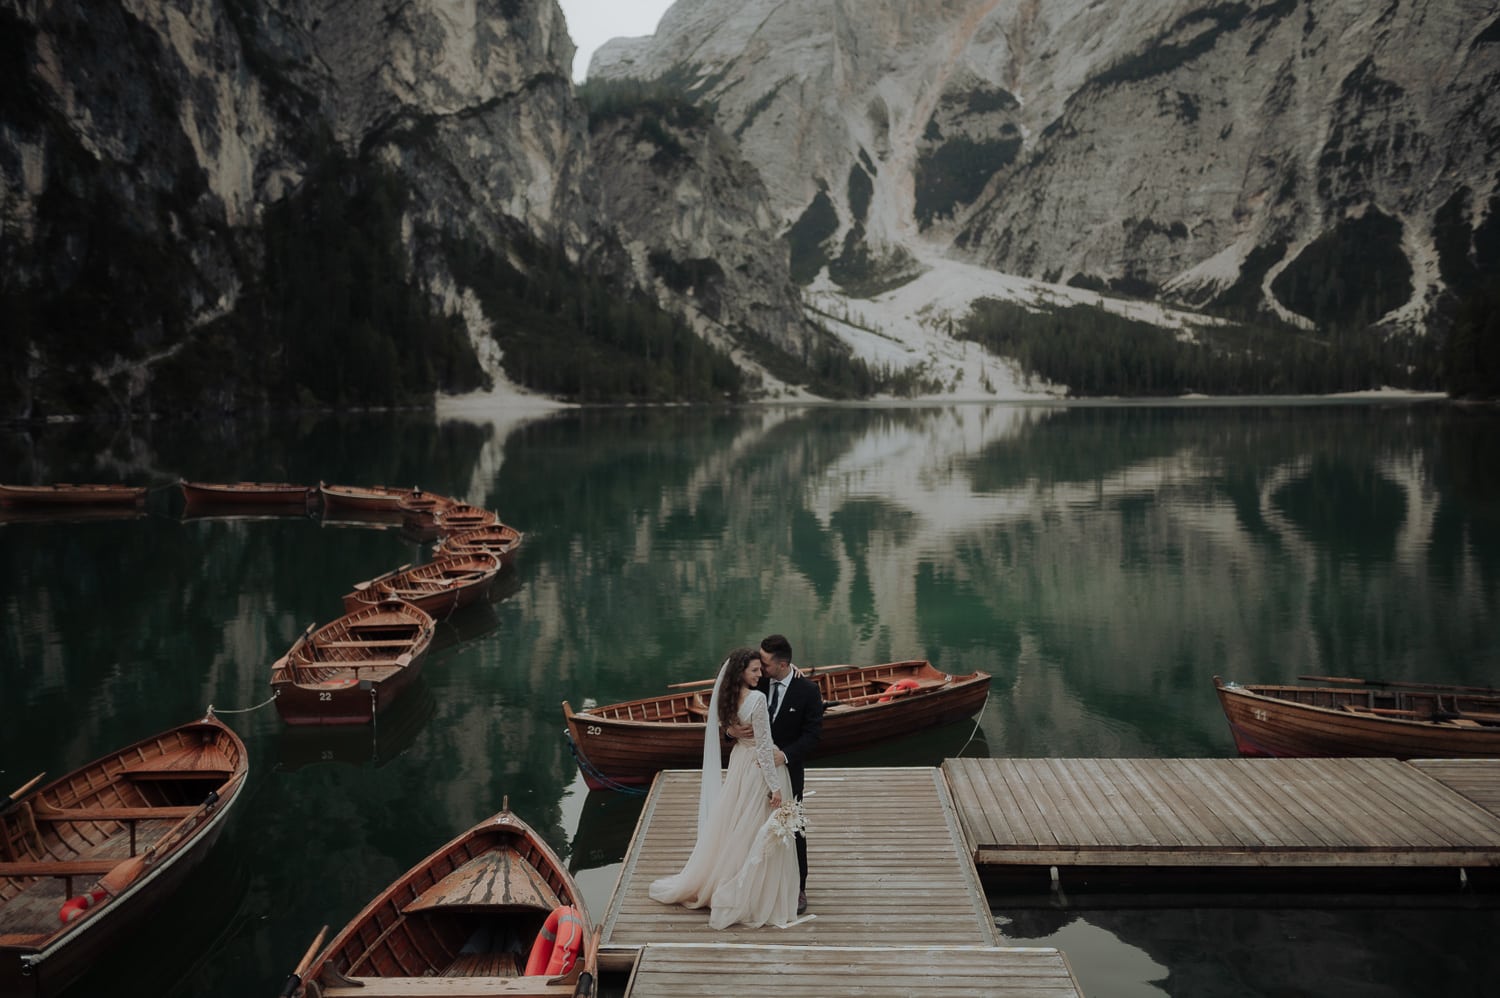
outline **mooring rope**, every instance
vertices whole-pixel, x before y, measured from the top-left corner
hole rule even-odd
[[[607,789],[628,795],[643,796],[648,792],[647,788],[624,785],[612,779],[601,772],[589,762],[578,750],[570,731],[565,728],[564,732],[570,751],[585,775],[591,777]]]
[[[961,758],[968,745],[973,741],[979,730],[982,720],[983,714],[988,704],[988,696],[981,708],[980,712],[976,715],[974,727],[969,737],[957,753],[956,758]]]
[[[233,714],[248,713],[262,708],[274,702],[276,698],[275,693],[272,696],[263,702],[250,708],[234,709],[217,708],[210,704],[207,711],[211,714]]]

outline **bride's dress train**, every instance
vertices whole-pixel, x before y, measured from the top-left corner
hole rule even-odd
[[[775,766],[765,696],[753,689],[745,694],[737,717],[751,724],[755,734],[753,743],[742,740],[733,747],[719,797],[700,828],[699,837],[685,867],[677,874],[651,883],[648,896],[659,902],[711,908],[709,925],[717,930],[735,924],[756,927],[767,924],[786,926],[796,917],[799,877],[793,838],[777,834],[767,798],[773,786],[781,790],[783,801],[793,801],[789,775],[785,766]]]

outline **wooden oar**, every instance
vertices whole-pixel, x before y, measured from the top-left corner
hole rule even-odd
[[[1356,678],[1307,675],[1300,675],[1297,679],[1305,681],[1335,683],[1383,687],[1391,687],[1448,692],[1454,691],[1488,695],[1500,696],[1500,689],[1491,688],[1396,681],[1371,680]]]
[[[286,981],[280,994],[282,998],[292,998],[301,987],[303,982],[302,978],[313,958],[321,947],[324,938],[328,930],[328,926],[324,925],[315,938],[313,942]]]
[[[45,777],[45,770],[11,793],[0,805],[0,813],[4,812],[17,803]]]
[[[199,807],[182,819],[157,841],[137,855],[124,860],[99,879],[98,886],[114,896],[130,886],[137,879],[159,852],[176,844],[197,822],[208,810],[221,801],[244,776],[241,772],[232,777],[220,790],[212,791]]]
[[[670,684],[666,687],[669,689],[675,689],[698,688],[707,686],[711,686],[718,680],[714,679],[703,680]]]

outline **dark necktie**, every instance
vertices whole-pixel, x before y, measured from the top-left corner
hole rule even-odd
[[[772,687],[772,693],[769,705],[769,714],[771,719],[774,719],[779,702],[781,687],[781,682],[773,682]]]

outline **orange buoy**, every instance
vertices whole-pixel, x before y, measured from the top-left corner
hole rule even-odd
[[[61,906],[59,913],[60,922],[66,924],[82,916],[86,910],[108,897],[108,893],[103,890],[97,889],[79,895],[69,899]]]
[[[877,702],[882,703],[889,702],[898,696],[905,695],[908,691],[920,688],[920,683],[914,679],[904,678],[892,683],[885,693],[879,697]]]
[[[572,968],[582,947],[585,927],[581,914],[573,906],[560,906],[551,912],[537,936],[530,953],[525,971],[525,976],[542,976],[553,977],[567,974]]]

